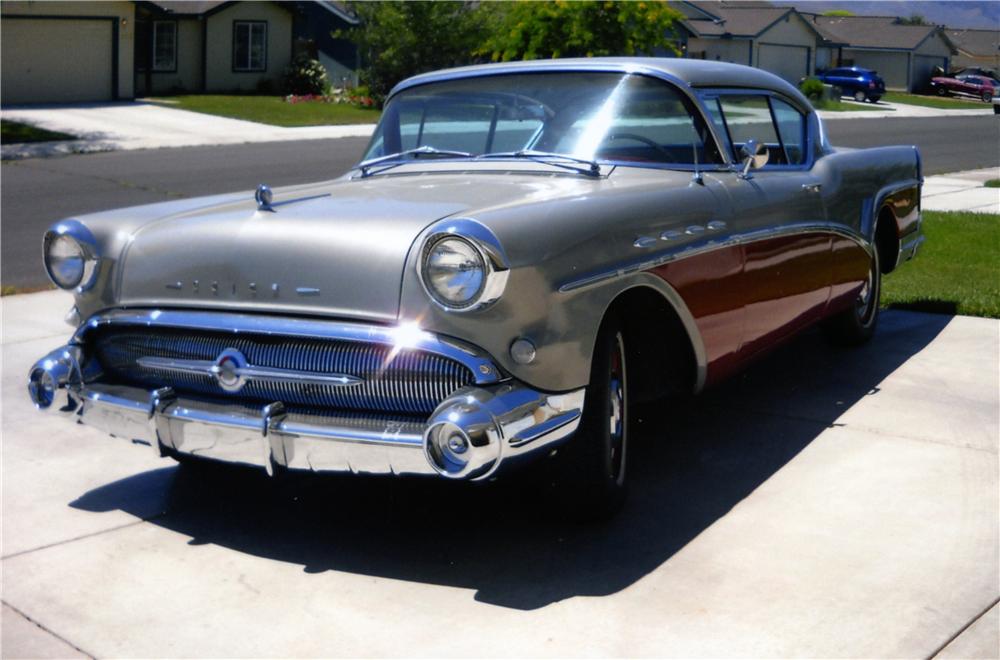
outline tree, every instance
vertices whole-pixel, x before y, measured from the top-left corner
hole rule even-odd
[[[536,2],[483,2],[478,11],[484,12],[489,35],[474,52],[496,61],[565,57],[652,54],[660,48],[677,53],[675,25],[683,16],[661,0],[622,2],[606,0],[551,0]]]
[[[823,12],[822,16],[833,17],[850,17],[855,15],[852,11],[844,9],[834,9]]]
[[[470,63],[472,59],[471,53],[483,38],[483,23],[478,13],[468,1],[440,0],[431,2],[386,1],[378,2],[353,2],[350,6],[360,19],[360,25],[336,32],[335,37],[350,39],[357,44],[362,60],[359,76],[362,83],[368,87],[370,96],[380,105],[393,86],[402,79],[427,71]]]
[[[902,25],[906,25],[921,26],[930,25],[921,14],[915,13],[906,18],[899,18],[898,23]]]

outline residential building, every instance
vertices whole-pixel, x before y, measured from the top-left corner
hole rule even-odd
[[[48,2],[4,1],[0,6],[0,101],[4,105],[23,103],[92,101],[133,98],[134,94],[133,78],[134,64],[135,3],[125,1],[87,2]]]
[[[684,16],[683,25],[691,34],[687,41],[687,56],[693,58],[722,61],[749,65],[765,69],[795,84],[813,72],[817,43],[823,39],[816,29],[794,9],[789,7],[775,7],[769,3],[688,1],[672,3]]]
[[[904,25],[895,17],[863,16],[826,16],[804,13],[803,17],[810,22],[825,40],[819,47],[817,59],[828,64],[826,68],[834,66],[856,66],[877,71],[889,89],[923,92],[937,69],[948,71],[954,46],[942,27],[930,25]]]
[[[1000,30],[962,29],[946,29],[945,33],[954,45],[957,52],[951,58],[951,69],[960,69],[968,67],[975,67],[996,73],[1000,72]]]
[[[55,102],[104,101],[183,92],[251,92],[280,93],[286,68],[296,53],[305,51],[325,64],[333,84],[356,83],[357,53],[352,43],[331,37],[333,31],[358,23],[351,13],[338,2],[256,2],[182,1],[26,2],[5,0],[0,6],[3,39],[0,57],[0,100],[4,105]]]

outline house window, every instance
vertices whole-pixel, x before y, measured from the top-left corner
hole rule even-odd
[[[267,56],[267,23],[262,21],[235,21],[234,25],[233,70],[251,72],[266,70]]]
[[[176,71],[177,55],[177,23],[173,21],[154,21],[152,33],[152,51],[153,71]]]

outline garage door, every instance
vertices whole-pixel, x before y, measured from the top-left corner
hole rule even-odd
[[[108,20],[79,19],[49,20],[3,17],[0,23],[3,37],[0,46],[0,90],[3,104],[112,100],[113,33],[112,22]]]
[[[761,44],[758,51],[757,67],[775,74],[789,82],[797,85],[800,80],[809,74],[809,48],[801,46],[792,46]]]
[[[936,56],[916,55],[914,59],[914,65],[913,76],[911,82],[911,91],[924,91],[929,87],[930,79],[936,75],[941,75],[934,72],[935,67],[939,67],[947,73],[947,58]]]

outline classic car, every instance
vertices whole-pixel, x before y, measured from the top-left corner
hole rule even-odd
[[[822,82],[832,85],[841,90],[842,95],[853,97],[858,102],[868,101],[875,104],[885,93],[885,86],[884,81],[875,71],[857,67],[838,67],[821,72],[817,76]]]
[[[921,159],[911,145],[857,150],[831,147],[819,117],[799,90],[774,75],[746,66],[680,59],[604,58],[483,65],[418,75],[395,86],[361,163],[334,181],[162,203],[66,219],[44,236],[44,264],[53,282],[76,296],[67,321],[77,328],[68,344],[41,358],[29,373],[33,404],[185,462],[204,459],[257,466],[271,472],[298,470],[490,480],[524,463],[549,459],[554,489],[580,510],[611,512],[624,498],[634,402],[701,391],[800,331],[821,321],[833,340],[855,345],[870,339],[878,320],[881,277],[915,254],[922,240],[920,215]]]
[[[949,76],[941,76],[932,78],[930,82],[931,89],[941,96],[946,96],[950,94],[958,94],[969,95],[979,98],[988,103],[997,95],[997,87],[1000,86],[1000,82],[986,76],[970,74],[959,74],[953,77]]]

